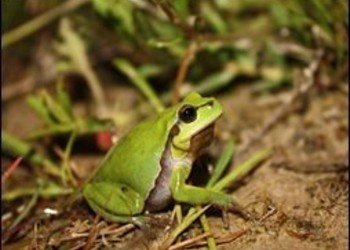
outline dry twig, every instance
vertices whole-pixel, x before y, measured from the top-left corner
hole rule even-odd
[[[190,64],[194,58],[197,52],[199,46],[197,41],[193,41],[188,48],[183,58],[178,71],[175,82],[173,94],[172,99],[172,103],[173,105],[177,103],[180,97],[180,92],[181,86],[187,74]]]

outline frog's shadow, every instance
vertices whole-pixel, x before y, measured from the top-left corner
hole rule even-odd
[[[208,153],[204,153],[195,160],[192,166],[191,172],[187,182],[190,183],[195,186],[205,186],[208,182],[211,176],[210,169],[210,165],[213,165],[215,162],[215,158],[211,155]]]

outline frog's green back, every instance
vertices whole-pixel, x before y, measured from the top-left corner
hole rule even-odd
[[[145,198],[147,198],[149,193],[153,187],[156,179],[161,171],[160,161],[167,142],[169,132],[175,122],[176,117],[175,113],[177,108],[173,107],[173,108],[168,109],[160,115],[152,119],[147,120],[139,124],[129,131],[110,151],[107,155],[94,178],[96,181],[100,180],[114,182],[124,183],[133,188]]]

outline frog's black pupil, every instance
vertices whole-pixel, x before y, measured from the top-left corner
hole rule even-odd
[[[196,109],[192,106],[187,105],[189,106],[184,106],[181,110],[179,116],[182,121],[186,123],[188,123],[192,122],[197,118],[197,114]]]

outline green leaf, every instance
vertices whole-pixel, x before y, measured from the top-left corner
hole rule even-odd
[[[59,123],[69,123],[73,121],[68,113],[66,113],[65,109],[49,95],[47,91],[43,91],[42,93],[41,91],[41,96],[42,96],[46,104],[50,111],[50,114],[55,118],[56,118]]]
[[[102,16],[106,17],[110,17],[114,18],[116,27],[119,29],[124,29],[127,33],[131,34],[135,34],[135,30],[133,18],[133,5],[127,0],[92,0],[93,5],[97,12],[99,12]]]
[[[13,190],[10,190],[3,193],[1,199],[4,201],[9,201],[17,199],[23,197],[34,195],[36,194],[41,197],[46,198],[50,198],[59,196],[63,195],[67,195],[73,193],[74,190],[71,188],[67,188],[59,186],[53,182],[49,182],[45,186],[41,187],[29,187],[23,188],[19,187]]]
[[[162,112],[164,110],[164,106],[163,105],[160,101],[153,89],[151,88],[150,83],[148,83],[146,79],[142,77],[142,75],[138,73],[138,72],[131,63],[124,59],[114,59],[113,62],[114,66],[120,70],[122,72],[128,76],[131,81],[135,86],[139,88],[139,89],[148,99],[152,105],[158,113]]]
[[[228,165],[232,158],[235,148],[234,142],[230,140],[226,145],[214,169],[214,171],[210,179],[207,184],[207,187],[212,187],[220,178],[226,169]]]
[[[223,189],[227,187],[234,181],[235,181],[245,175],[249,172],[255,167],[257,166],[257,164],[264,160],[269,156],[271,152],[269,149],[264,149],[266,150],[261,150],[255,153],[248,159],[241,164],[236,167],[230,173],[224,177],[214,185],[213,190],[217,191],[221,191]]]
[[[225,69],[226,70],[216,72],[208,76],[199,83],[195,89],[199,92],[202,93],[206,93],[217,90],[230,83],[237,75],[237,70],[232,67],[232,71],[231,68]]]
[[[26,101],[28,105],[32,108],[37,115],[47,123],[49,124],[53,124],[56,122],[52,120],[50,113],[50,112],[45,104],[44,100],[41,96],[37,96],[31,95],[27,97]]]
[[[212,6],[207,2],[204,2],[203,0],[201,7],[202,16],[209,22],[214,30],[218,33],[223,34],[227,32],[228,30],[227,22],[222,18],[218,10]]]

